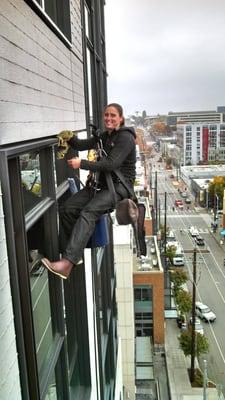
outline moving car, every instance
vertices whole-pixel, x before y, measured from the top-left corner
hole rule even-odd
[[[185,198],[187,197],[187,193],[186,192],[182,192],[181,195],[184,199]]]
[[[205,244],[204,237],[203,239],[200,235],[196,235],[195,237],[195,241],[197,245],[202,246],[206,245]]]
[[[185,200],[186,205],[187,204],[191,204],[191,199],[187,197]]]
[[[213,322],[216,320],[216,316],[214,312],[206,305],[200,302],[196,302],[195,310],[198,317],[206,322]]]
[[[193,226],[190,226],[188,230],[192,237],[200,236],[199,235],[199,233],[197,228]]]
[[[182,205],[183,205],[183,201],[180,199],[176,199],[175,202],[175,206],[179,207],[177,206]]]

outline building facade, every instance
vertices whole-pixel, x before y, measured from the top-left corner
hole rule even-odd
[[[225,122],[225,107],[223,106],[219,106],[214,110],[205,110],[193,111],[169,112],[167,118],[167,124],[171,126],[174,126],[179,124],[206,123],[221,123]]]
[[[0,302],[1,317],[0,334],[0,396],[2,400],[99,399],[123,399],[120,357],[121,351],[117,333],[117,313],[115,295],[116,282],[114,269],[112,224],[106,216],[109,237],[101,247],[85,249],[83,265],[74,269],[69,280],[63,283],[60,279],[46,272],[39,260],[44,255],[54,260],[59,257],[57,208],[70,194],[68,176],[76,181],[76,175],[67,168],[67,162],[56,157],[57,135],[63,129],[73,130],[81,137],[89,136],[89,122],[101,127],[101,114],[107,98],[104,22],[104,1],[52,0],[2,0],[0,6],[1,25],[0,116],[0,244],[1,256],[0,267],[1,279]],[[68,157],[76,155],[75,151],[69,150]]]
[[[192,165],[197,164],[202,162],[206,163],[209,161],[225,161],[225,124],[218,123],[210,124],[191,124],[179,125],[177,131],[177,143],[180,148],[182,152],[182,165]]]

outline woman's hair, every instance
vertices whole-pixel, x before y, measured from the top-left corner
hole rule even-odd
[[[118,112],[120,117],[122,117],[122,122],[121,120],[120,126],[123,126],[125,123],[125,119],[123,113],[123,109],[121,105],[117,103],[111,103],[107,105],[106,105],[104,110],[105,110],[109,107],[114,107]]]

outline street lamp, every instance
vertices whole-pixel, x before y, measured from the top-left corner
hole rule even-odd
[[[216,224],[216,219],[218,212],[219,197],[215,192],[214,201],[214,224]]]
[[[207,400],[207,394],[206,390],[208,382],[207,371],[207,362],[204,358],[203,362],[204,362],[203,380],[203,400]]]
[[[206,206],[208,212],[209,204],[209,192],[207,187],[206,192]]]
[[[196,350],[195,349],[196,342],[195,325],[196,317],[195,313],[196,293],[196,259],[197,251],[196,247],[194,247],[193,254],[193,277],[192,296],[192,322],[191,341],[191,374],[190,378],[191,382],[194,382],[195,374],[195,354]]]

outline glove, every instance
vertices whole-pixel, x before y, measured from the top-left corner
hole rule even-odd
[[[57,136],[58,140],[58,144],[57,159],[63,159],[68,151],[69,147],[70,147],[68,143],[69,140],[74,137],[74,133],[72,131],[68,131],[64,130],[66,131],[61,131]]]
[[[95,161],[93,162],[97,161],[97,154],[96,150],[92,149],[88,151],[88,153],[87,157],[88,161]]]

